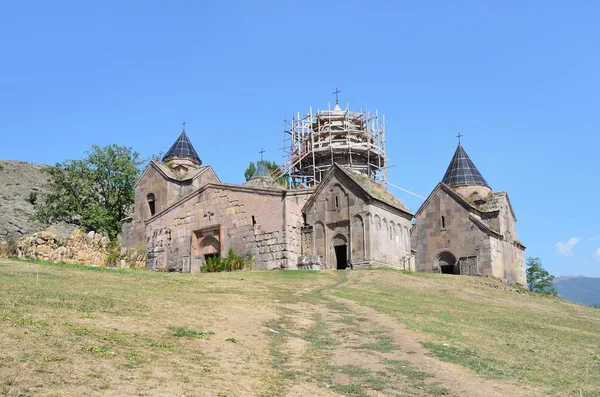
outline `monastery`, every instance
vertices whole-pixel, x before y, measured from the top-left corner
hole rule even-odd
[[[277,174],[271,174],[263,162],[259,162],[256,171],[248,181],[242,185],[222,183],[210,165],[204,165],[184,130],[160,162],[151,161],[135,184],[135,201],[133,212],[123,225],[123,245],[146,250],[148,269],[180,272],[199,272],[208,258],[226,255],[231,248],[237,255],[252,257],[257,269],[333,269],[381,267],[429,272],[490,276],[526,285],[524,247],[515,235],[516,217],[506,192],[493,192],[459,143],[445,175],[415,214],[386,189],[385,122],[376,112],[342,110],[336,100],[336,108],[309,113],[286,121],[286,137],[285,148],[288,158]]]

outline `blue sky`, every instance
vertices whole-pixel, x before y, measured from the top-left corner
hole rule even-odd
[[[189,136],[205,164],[210,164],[224,182],[242,183],[244,170],[264,146],[265,157],[282,163],[283,117],[314,108],[326,108],[336,87],[341,88],[340,102],[355,109],[365,106],[385,114],[391,182],[426,197],[442,177],[457,145],[456,133],[463,133],[462,145],[493,189],[508,191],[518,218],[517,233],[527,247],[526,256],[539,256],[551,274],[600,276],[600,231],[598,165],[600,113],[600,3],[591,1],[387,1],[303,2],[145,1],[13,1],[0,4],[0,158],[50,164],[82,156],[91,145],[116,143],[133,147],[145,157],[167,150],[180,133],[183,120]],[[422,201],[392,188],[393,192],[416,212]]]

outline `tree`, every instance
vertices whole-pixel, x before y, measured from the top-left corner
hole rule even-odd
[[[551,275],[543,268],[541,260],[537,257],[533,258],[531,257],[527,259],[527,271],[526,269],[527,284],[530,290],[531,291],[553,296],[557,296],[557,292],[554,287],[553,282],[555,276]]]
[[[47,187],[49,193],[39,200],[35,207],[36,211],[34,217],[45,223],[62,221],[77,225],[88,231],[105,232],[112,238],[116,237],[121,231],[121,222],[125,217],[134,201],[134,191],[133,186],[140,173],[140,167],[144,162],[139,158],[139,154],[130,148],[113,144],[101,148],[94,144],[83,160],[69,160],[43,169],[49,176]]]
[[[264,162],[271,175],[278,177],[280,172],[280,169],[278,165],[274,162],[268,160],[264,160]],[[250,162],[248,168],[244,171],[244,175],[247,182],[248,181],[256,171],[256,166],[254,162]]]

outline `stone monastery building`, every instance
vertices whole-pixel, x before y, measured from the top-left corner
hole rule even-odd
[[[151,161],[135,184],[135,201],[133,213],[123,224],[123,245],[147,251],[147,268],[180,272],[199,272],[208,257],[226,255],[230,248],[239,256],[252,255],[257,269],[333,269],[383,267],[430,272],[491,276],[525,285],[524,246],[518,241],[515,231],[516,218],[506,191],[493,193],[460,144],[443,178],[415,215],[381,184],[385,179],[385,126],[375,112],[342,110],[336,103],[335,108],[305,115],[288,121],[286,150],[289,157],[277,175],[271,175],[264,164],[259,162],[255,174],[243,185],[222,183],[210,165],[204,165],[184,130],[160,162]]]

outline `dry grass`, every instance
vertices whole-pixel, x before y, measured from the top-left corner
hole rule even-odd
[[[504,395],[465,392],[464,385],[451,385],[449,379],[473,380],[458,370],[445,378],[425,361],[411,360],[417,354],[397,334],[402,330],[392,320],[385,325],[371,314],[359,313],[345,302],[328,297],[332,293],[389,314],[406,325],[427,348],[442,359],[458,363],[479,374],[509,383],[522,382],[550,394],[565,395],[581,387],[588,397],[598,392],[600,361],[595,360],[599,344],[600,311],[573,305],[562,301],[514,294],[473,283],[470,278],[417,276],[388,271],[322,272],[247,272],[188,275],[27,263],[0,260],[0,395],[16,396],[127,395],[152,396],[298,396],[451,395]],[[476,384],[472,390],[490,386]]]
[[[359,273],[333,294],[390,315],[415,333],[418,340],[438,358],[467,367],[476,373],[489,378],[521,383],[543,390],[545,394],[578,396],[581,388],[584,396],[600,396],[600,310],[573,304],[562,299],[545,297],[534,294],[521,295],[507,289],[502,283],[489,279],[426,274],[410,275],[399,272],[382,270]],[[500,288],[493,288],[485,284],[494,284]]]

